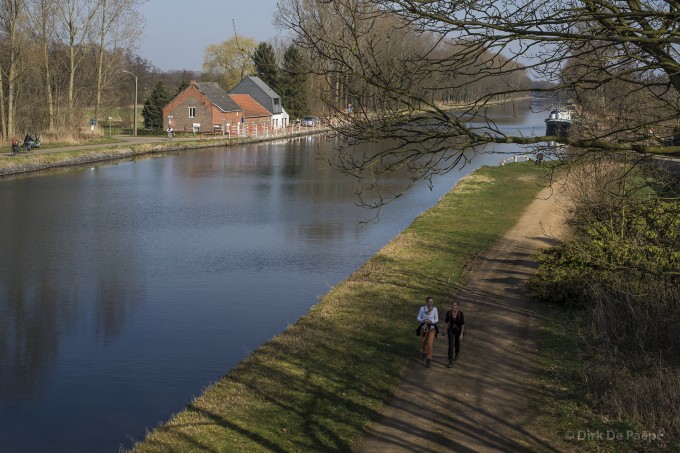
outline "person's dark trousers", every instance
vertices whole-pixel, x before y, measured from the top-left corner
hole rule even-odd
[[[455,353],[459,355],[460,349],[460,327],[456,326],[454,328],[450,327],[447,329],[448,345],[448,356],[449,362],[453,361],[454,357],[454,345],[455,347]]]

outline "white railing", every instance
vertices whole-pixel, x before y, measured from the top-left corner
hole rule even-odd
[[[246,124],[239,123],[231,126],[219,132],[209,133],[198,133],[198,140],[244,138],[249,138],[258,139],[262,138],[267,139],[274,137],[283,137],[296,135],[307,132],[316,132],[328,129],[319,124],[312,126],[303,126],[300,124],[295,124],[283,127],[273,127],[268,124],[254,124],[250,123]],[[184,135],[183,138],[189,135]]]
[[[319,131],[326,128],[317,123],[315,126],[302,126],[301,124],[285,126],[286,127],[273,127],[268,124],[242,124],[231,126],[223,136],[227,138],[238,137],[244,138],[248,137],[257,139],[262,138],[281,137],[299,134],[305,132],[310,132]]]
[[[533,161],[532,157],[527,154],[523,155],[521,155],[517,156],[517,155],[507,158],[500,163],[501,167],[508,163],[513,162],[519,162],[519,158],[524,158],[524,161]]]

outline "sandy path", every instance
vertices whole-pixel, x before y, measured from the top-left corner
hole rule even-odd
[[[545,190],[527,209],[516,226],[474,265],[468,281],[459,297],[466,319],[466,329],[460,357],[452,369],[447,368],[447,338],[441,334],[435,345],[432,368],[427,369],[421,360],[414,361],[392,399],[383,409],[379,418],[369,428],[358,450],[364,452],[404,452],[557,451],[537,433],[530,431],[528,427],[535,414],[530,405],[535,389],[530,386],[536,374],[536,327],[541,321],[541,307],[527,299],[520,284],[536,269],[531,255],[539,248],[555,243],[554,237],[560,236],[564,210],[558,193],[547,199],[549,192]],[[444,301],[435,301],[443,324],[445,310]]]

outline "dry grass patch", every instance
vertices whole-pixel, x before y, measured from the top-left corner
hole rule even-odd
[[[494,179],[487,176],[482,175],[478,175],[474,173],[461,179],[456,187],[454,191],[462,193],[469,192],[474,192],[482,190],[485,186],[494,183]]]

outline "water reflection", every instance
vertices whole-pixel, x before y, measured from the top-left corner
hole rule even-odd
[[[271,143],[202,151],[0,180],[0,337],[0,451],[110,451],[143,436],[144,432],[177,411],[204,387],[307,311],[331,286],[341,281],[474,167],[438,179],[434,192],[422,186],[382,212],[379,225],[360,223],[373,215],[355,206],[356,181],[329,168],[324,160],[335,144],[319,137],[309,140]],[[474,166],[501,161],[501,156],[475,156]],[[257,335],[244,335],[248,319],[258,319]],[[386,184],[399,186],[401,175],[395,174]]]
[[[91,329],[95,340],[106,340],[118,334],[143,294],[144,274],[138,259],[138,248],[132,235],[110,234],[116,219],[115,213],[89,209],[97,205],[106,205],[109,195],[84,183],[83,190],[66,192],[63,177],[51,181],[27,178],[0,185],[2,246],[0,297],[0,315],[2,322],[0,338],[0,398],[5,401],[27,401],[35,398],[50,378],[51,370],[56,364],[63,337],[83,328]],[[38,191],[35,187],[36,183],[42,187]]]

